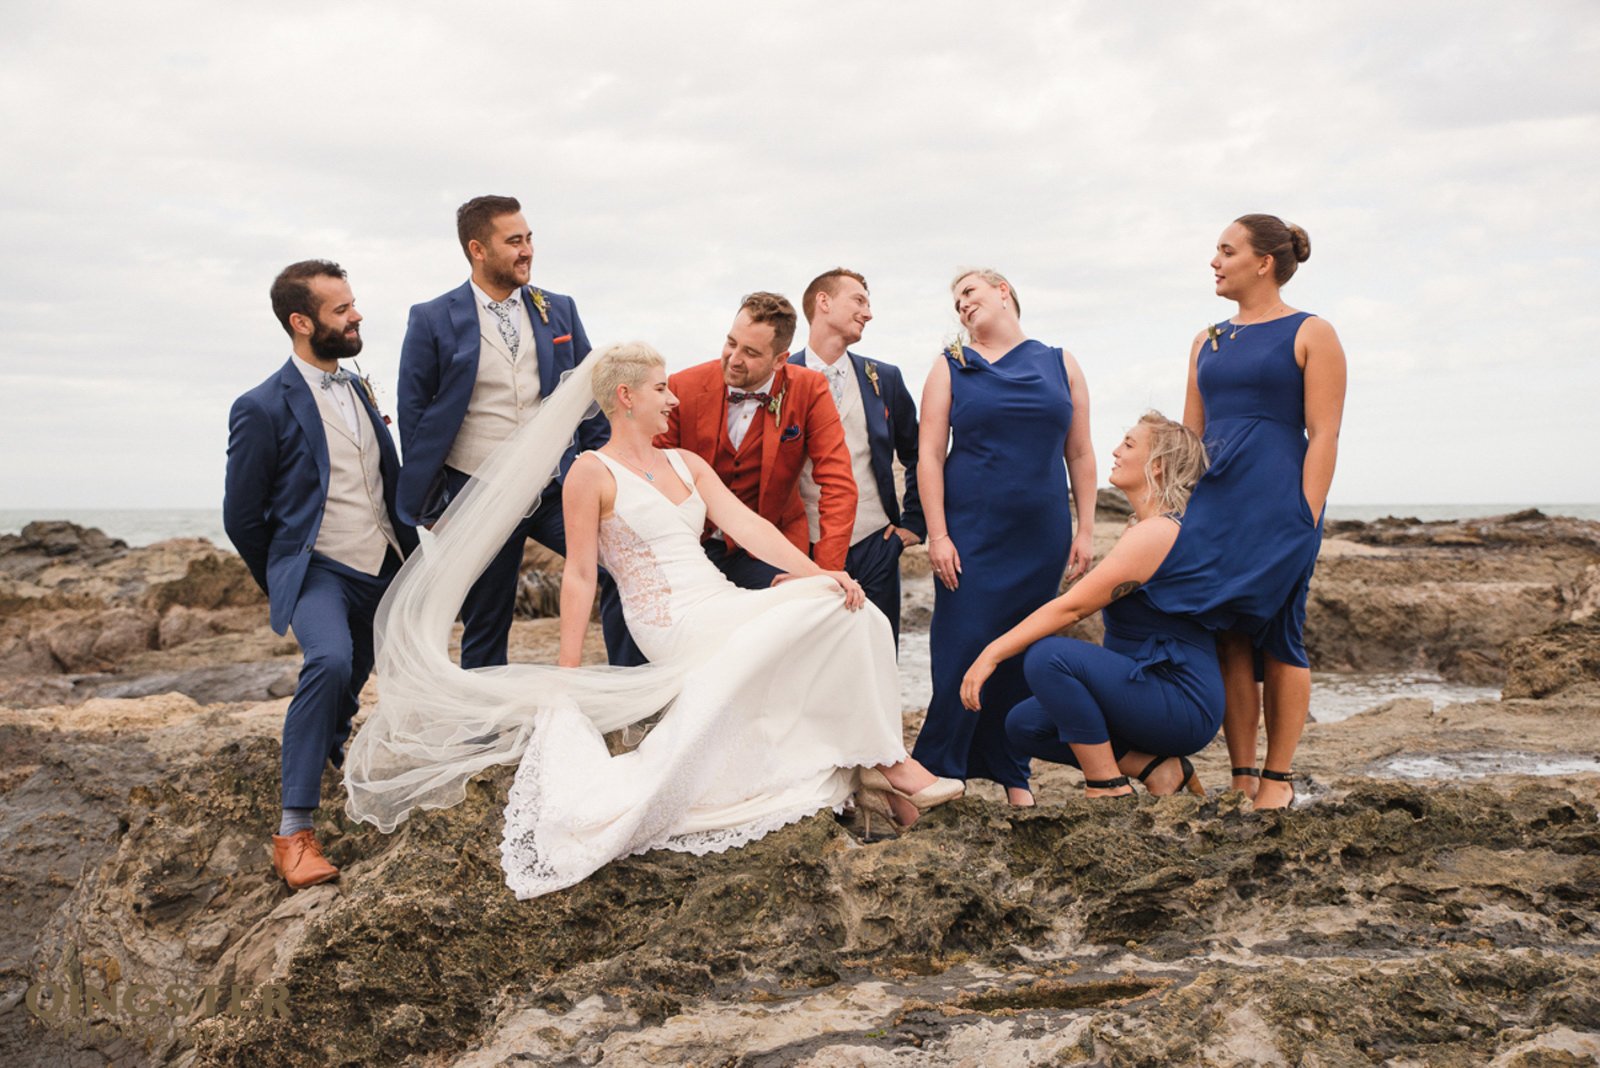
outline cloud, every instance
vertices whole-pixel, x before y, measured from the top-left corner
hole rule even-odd
[[[281,265],[316,254],[345,264],[365,315],[366,359],[390,403],[407,307],[460,283],[466,268],[453,234],[454,206],[481,191],[521,196],[535,230],[539,282],[575,296],[595,341],[646,337],[680,367],[713,356],[741,293],[761,287],[797,294],[818,270],[845,263],[869,276],[877,316],[860,348],[903,365],[915,388],[954,327],[946,287],[957,264],[994,264],[1019,285],[1032,334],[1075,351],[1093,389],[1096,446],[1104,454],[1143,407],[1181,410],[1188,344],[1199,327],[1232,311],[1210,294],[1207,261],[1220,228],[1241,211],[1271,210],[1308,227],[1315,252],[1285,296],[1335,323],[1349,354],[1351,387],[1334,501],[1600,500],[1600,479],[1588,470],[1600,440],[1586,409],[1600,393],[1591,340],[1600,334],[1600,35],[1586,5],[1125,5],[542,4],[499,10],[482,22],[428,4],[284,4],[254,10],[160,2],[141,7],[17,4],[0,51],[0,128],[12,164],[0,178],[0,439],[8,459],[0,490],[12,505],[209,505],[219,500],[227,405],[288,355],[265,292]]]

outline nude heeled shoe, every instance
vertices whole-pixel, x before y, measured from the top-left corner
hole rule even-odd
[[[959,780],[937,777],[933,783],[914,794],[908,794],[895,788],[886,776],[875,768],[861,768],[860,781],[863,790],[898,797],[916,807],[920,813],[964,796],[965,784]]]

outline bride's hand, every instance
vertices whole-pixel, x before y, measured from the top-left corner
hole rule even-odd
[[[860,584],[845,571],[827,571],[823,573],[839,585],[845,596],[845,603],[848,610],[855,611],[863,607],[866,600],[864,590]]]
[[[961,570],[960,557],[949,534],[934,536],[929,542],[928,553],[933,573],[937,579],[952,591],[958,587]]]

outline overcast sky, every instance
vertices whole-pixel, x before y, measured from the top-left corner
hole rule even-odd
[[[1029,335],[1074,351],[1090,383],[1102,481],[1120,431],[1147,406],[1181,414],[1188,344],[1198,328],[1233,311],[1213,295],[1208,261],[1221,228],[1245,211],[1271,211],[1308,229],[1314,252],[1284,296],[1334,324],[1349,355],[1350,384],[1333,503],[1600,501],[1600,4],[1571,3],[621,3],[461,5],[332,2],[91,4],[6,0],[0,52],[0,183],[0,507],[214,506],[220,503],[228,405],[282,364],[289,348],[266,300],[271,277],[291,260],[327,256],[346,266],[365,322],[363,363],[390,412],[407,308],[466,279],[452,218],[458,203],[486,191],[519,196],[535,234],[534,283],[575,297],[593,342],[648,339],[678,368],[715,357],[741,294],[764,287],[797,298],[811,276],[841,263],[868,276],[876,317],[857,351],[903,365],[914,391],[956,326],[946,288],[957,265],[994,265],[1017,285]]]

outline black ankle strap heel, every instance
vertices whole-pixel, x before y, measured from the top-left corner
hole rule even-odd
[[[1116,789],[1130,786],[1129,778],[1125,775],[1102,780],[1084,780],[1084,784],[1087,789]],[[1112,799],[1130,798],[1134,797],[1134,793],[1131,789],[1125,794],[1113,795]]]
[[[1230,770],[1233,777],[1251,777],[1260,778],[1262,775],[1262,770],[1254,767],[1235,767]]]
[[[1263,768],[1260,773],[1263,779],[1279,782],[1284,782],[1290,785],[1290,794],[1289,801],[1282,806],[1273,806],[1276,807],[1287,808],[1293,805],[1297,797],[1297,791],[1295,787],[1296,776],[1291,772],[1281,772]]]

